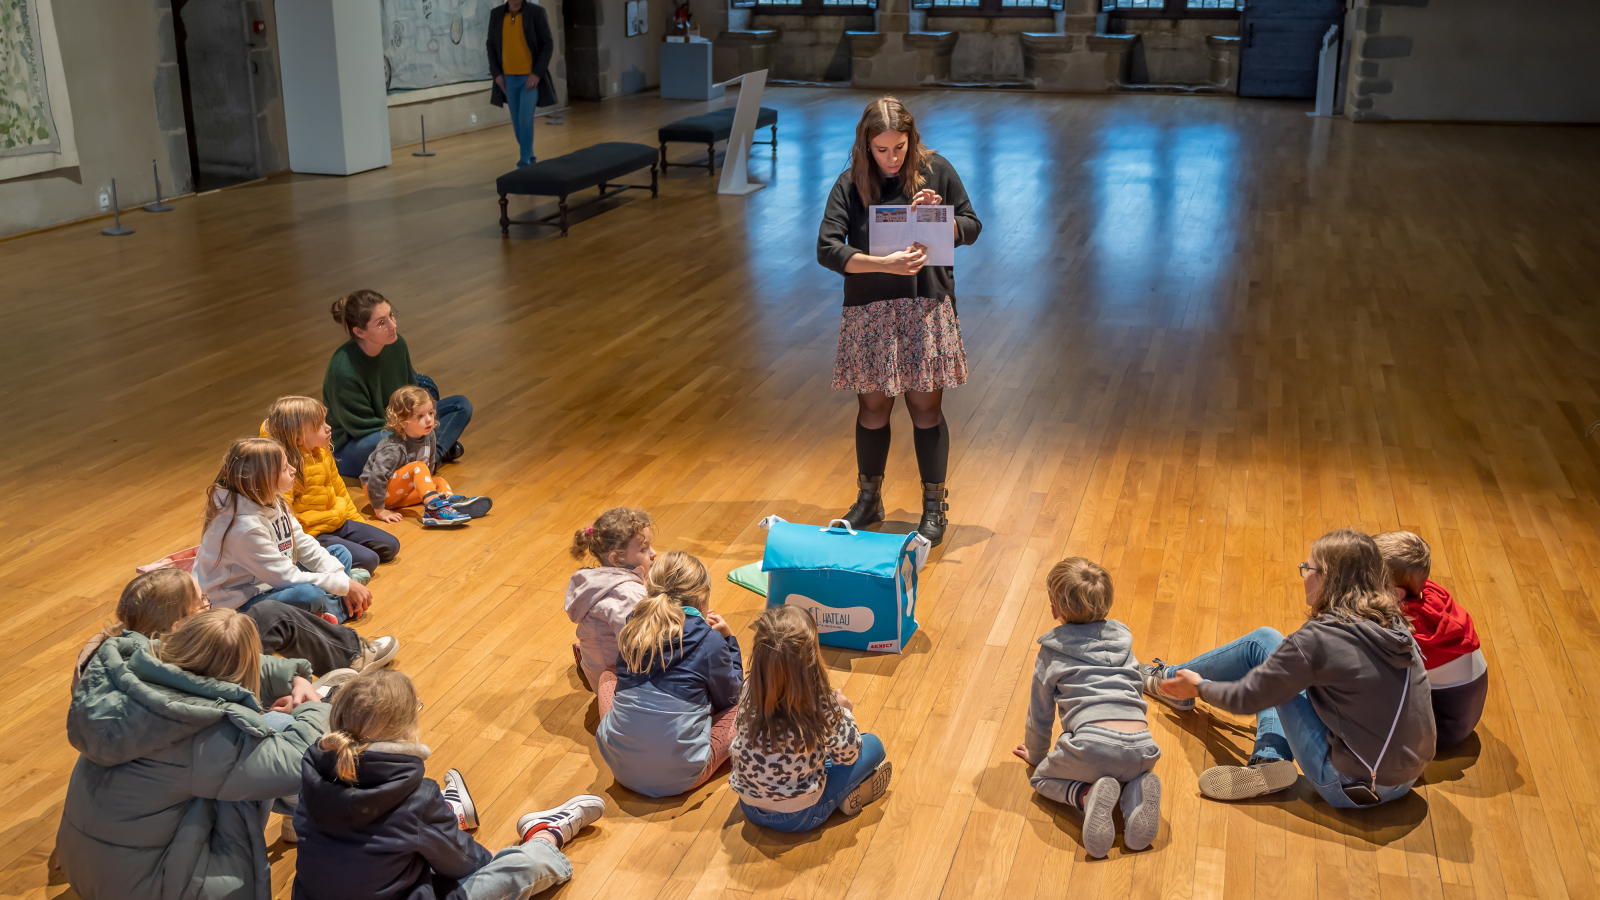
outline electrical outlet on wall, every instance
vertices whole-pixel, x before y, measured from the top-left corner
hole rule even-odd
[[[110,193],[108,188],[100,188],[98,195],[98,202],[100,211],[104,212],[110,209],[111,200]]]
[[[471,124],[477,124],[477,117],[476,113],[470,114]]]

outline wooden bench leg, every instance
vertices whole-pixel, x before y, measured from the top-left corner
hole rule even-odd
[[[715,163],[714,142],[708,144],[708,161],[707,165],[708,171],[708,176],[715,177]]]
[[[561,234],[563,238],[567,236],[568,230],[568,207],[566,195],[561,195],[559,199],[560,223]]]
[[[653,199],[658,197],[658,180],[659,170],[657,166],[651,166],[652,177],[651,190]]]
[[[775,123],[772,127],[772,154],[775,158],[778,144],[778,133],[777,135],[778,128]]]
[[[667,147],[666,142],[660,142],[660,167],[664,170],[667,165]]]
[[[508,200],[506,194],[502,193],[499,195],[500,217],[500,224],[503,238],[509,238],[509,228],[510,220],[508,214]]]

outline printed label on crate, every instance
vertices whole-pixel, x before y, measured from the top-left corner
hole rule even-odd
[[[794,605],[807,610],[813,617],[820,634],[842,631],[857,633],[864,633],[871,629],[874,623],[874,612],[868,607],[856,607],[838,608],[826,606],[811,598],[796,594],[789,594],[784,601],[785,605]]]
[[[897,651],[899,647],[899,640],[888,640],[884,641],[869,642],[867,646],[867,651]]]

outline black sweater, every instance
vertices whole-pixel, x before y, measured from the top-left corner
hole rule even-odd
[[[953,266],[924,266],[915,277],[876,272],[847,274],[844,267],[852,255],[869,251],[869,208],[856,191],[848,168],[837,180],[830,194],[819,231],[817,254],[819,263],[844,276],[844,306],[862,306],[884,300],[918,297],[940,300],[947,296],[955,300]],[[924,172],[924,185],[942,196],[944,205],[954,206],[958,234],[955,243],[960,246],[974,243],[983,227],[972,208],[962,182],[952,165],[941,156],[934,154]],[[884,180],[878,205],[904,205],[910,202],[897,175]]]

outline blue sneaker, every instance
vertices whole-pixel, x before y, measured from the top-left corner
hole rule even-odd
[[[448,498],[441,494],[436,494],[424,502],[424,510],[421,522],[424,526],[435,527],[449,527],[467,524],[472,517],[454,509]]]
[[[449,499],[451,506],[457,510],[473,518],[481,517],[488,513],[492,507],[492,500],[485,496],[468,497],[460,495],[452,495]]]

